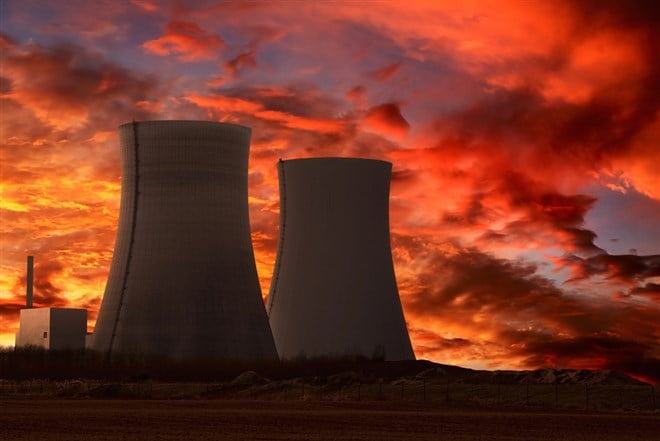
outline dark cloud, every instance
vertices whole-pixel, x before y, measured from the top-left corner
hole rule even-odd
[[[264,109],[284,112],[298,116],[314,118],[328,118],[341,112],[341,101],[322,92],[318,87],[309,84],[299,83],[281,87],[226,87],[213,89],[215,93],[234,98],[240,98],[262,105]]]
[[[401,184],[409,183],[415,181],[416,181],[417,175],[414,170],[406,169],[393,169],[391,177],[391,186],[398,186]]]
[[[569,339],[547,338],[542,341],[527,340],[521,355],[528,354],[527,363],[532,366],[547,366],[550,361],[553,367],[568,366],[576,362],[592,368],[607,369],[626,373],[641,379],[655,383],[660,383],[660,358],[652,355],[653,346],[636,340],[627,340],[609,336],[585,336]]]
[[[484,221],[487,221],[490,217],[488,210],[483,203],[484,193],[479,193],[477,189],[470,197],[469,200],[465,202],[464,210],[459,212],[455,211],[448,211],[443,214],[442,220],[445,224],[467,226],[474,225]],[[482,240],[497,240],[504,235],[490,231],[488,231],[482,235]]]
[[[443,222],[452,225],[472,226],[481,225],[486,226],[478,239],[483,243],[520,243],[520,241],[552,241],[551,245],[558,244],[569,249],[590,253],[603,252],[594,243],[597,236],[594,232],[584,228],[585,216],[597,201],[594,197],[580,194],[568,195],[553,191],[544,183],[540,183],[528,176],[511,170],[495,174],[490,170],[484,180],[488,184],[482,187],[477,183],[462,205],[462,211],[446,211],[443,215]],[[488,201],[498,200],[507,207],[507,213],[512,211],[519,214],[515,220],[506,222],[502,228],[495,230],[487,227],[503,215],[489,205]]]
[[[515,234],[517,230],[525,230],[534,231],[536,225],[542,229],[552,229],[566,237],[566,242],[574,249],[591,252],[601,251],[594,243],[597,234],[583,228],[586,213],[591,209],[596,201],[594,197],[583,195],[566,195],[555,192],[551,192],[537,186],[534,182],[515,173],[507,173],[502,184],[496,191],[509,199],[510,206],[515,210],[523,209],[528,212],[528,218],[510,224],[504,229],[505,234]]]
[[[634,137],[654,122],[660,101],[660,92],[651,86],[651,78],[647,76],[623,79],[616,87],[625,87],[629,94],[616,94],[612,85],[603,86],[588,101],[577,103],[547,100],[541,92],[532,87],[511,89],[499,89],[447,118],[443,117],[437,122],[439,130],[446,134],[440,144],[458,144],[466,147],[477,146],[497,151],[509,159],[511,165],[529,166],[533,170],[541,170],[545,167],[561,166],[585,171],[606,164],[608,160],[621,155],[630,150]],[[514,156],[520,153],[520,149],[526,150],[525,163]],[[561,160],[561,165],[547,162]],[[649,66],[656,62],[649,60]]]
[[[645,285],[636,287],[631,290],[629,294],[636,295],[640,295],[648,297],[656,302],[660,302],[660,283],[646,283]]]
[[[582,0],[575,2],[569,2],[583,24],[584,28],[591,29],[594,27],[608,27],[621,28],[635,30],[645,28],[657,32],[657,23],[660,22],[660,7],[656,1],[652,0],[640,0],[633,2],[622,2],[615,0]]]
[[[90,119],[97,119],[101,126],[114,129],[121,123],[131,119],[147,119],[153,114],[140,106],[145,103],[153,102],[161,91],[155,77],[132,72],[84,49],[71,45],[61,45],[53,47],[47,47],[32,44],[23,46],[20,50],[10,50],[5,58],[6,71],[15,83],[12,93],[12,98],[20,102],[22,106],[30,108],[43,120],[60,126],[67,125],[83,125]]]
[[[351,101],[360,101],[365,99],[367,94],[367,88],[361,85],[357,85],[349,89],[349,90],[346,94],[347,98]]]
[[[248,52],[244,52],[239,54],[235,57],[225,63],[224,68],[234,77],[238,75],[240,70],[251,68],[253,69],[257,67],[256,55],[254,51],[250,51]]]
[[[278,39],[284,34],[277,29],[266,26],[254,26],[247,29],[246,33],[250,36],[250,40],[248,44],[248,49],[239,53],[224,64],[224,69],[229,72],[231,76],[235,78],[239,76],[241,72],[247,69],[253,69],[257,68],[257,53],[260,47],[266,43]]]
[[[597,201],[589,195],[564,193],[563,188],[574,187],[587,173],[610,168],[614,162],[627,155],[635,155],[635,140],[654,122],[660,103],[660,97],[651,97],[658,89],[648,92],[639,87],[638,81],[647,81],[639,76],[625,79],[615,87],[610,83],[600,86],[588,99],[578,102],[548,99],[538,87],[495,88],[479,100],[454,113],[442,115],[436,122],[437,143],[434,149],[439,169],[446,170],[459,163],[470,177],[472,200],[462,205],[463,212],[451,210],[443,216],[451,224],[496,221],[488,217],[493,211],[475,212],[474,208],[480,206],[482,196],[485,192],[491,201],[505,199],[511,210],[524,210],[527,215],[508,222],[504,229],[484,232],[483,239],[491,241],[500,239],[513,241],[531,234],[541,238],[547,237],[550,230],[554,230],[555,239],[560,245],[584,252],[594,253],[603,251],[593,243],[597,234],[583,227],[585,216]],[[625,87],[626,94],[615,93]],[[464,188],[466,183],[455,181]],[[475,213],[485,217],[476,219]]]
[[[540,275],[538,265],[520,260],[508,260],[490,255],[473,248],[464,248],[454,244],[436,245],[429,239],[393,235],[394,254],[402,261],[407,255],[416,262],[425,262],[409,280],[399,276],[399,286],[406,294],[403,298],[407,318],[414,323],[442,323],[437,329],[450,329],[453,335],[464,328],[464,335],[458,334],[461,341],[447,341],[436,331],[424,332],[417,327],[411,333],[418,349],[441,358],[443,353],[462,346],[465,352],[482,350],[484,344],[490,345],[491,360],[497,362],[498,358],[525,356],[524,365],[530,367],[583,367],[611,369],[658,381],[653,369],[659,360],[655,343],[658,337],[657,331],[652,324],[658,312],[626,303],[608,305],[600,301],[591,301],[557,286],[554,281]],[[494,335],[492,343],[474,337],[481,334]],[[644,288],[652,291],[658,287],[651,285]]]
[[[16,45],[16,42],[14,38],[6,33],[0,32],[0,48],[5,49],[11,48],[12,47]]]
[[[0,76],[0,94],[6,94],[12,91],[12,81],[9,79],[5,77]]]
[[[620,281],[629,283],[641,281],[650,278],[660,276],[660,255],[654,255],[642,256],[631,254],[614,255],[605,253],[601,253],[590,257],[583,258],[573,255],[567,255],[561,260],[572,269],[573,276],[573,280],[578,280],[585,279],[596,276],[601,276],[607,279],[615,279]]]
[[[542,316],[542,312],[559,311],[565,302],[573,304],[563,298],[563,293],[549,280],[536,274],[538,267],[534,264],[518,261],[511,261],[494,257],[474,249],[461,249],[448,254],[435,252],[428,256],[427,268],[420,274],[419,285],[428,288],[406,303],[409,309],[418,314],[425,314],[437,309],[443,309],[454,302],[457,298],[461,298],[459,309],[476,312],[483,306],[487,306],[491,314],[504,316],[509,313],[522,319],[527,312],[535,311],[534,316]],[[419,250],[413,250],[410,254],[420,256]]]

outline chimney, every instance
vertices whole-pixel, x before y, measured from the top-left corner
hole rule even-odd
[[[33,276],[34,256],[27,256],[27,266],[26,289],[26,308],[31,309],[33,306]]]

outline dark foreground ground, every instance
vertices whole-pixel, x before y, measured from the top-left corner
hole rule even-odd
[[[417,403],[387,402],[291,402],[212,400],[2,400],[0,404],[0,440],[68,440],[352,440],[535,440],[608,441],[660,439],[660,413],[601,413],[508,409],[448,408]]]

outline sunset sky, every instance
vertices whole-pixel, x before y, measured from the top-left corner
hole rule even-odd
[[[113,252],[120,196],[120,163],[117,125],[136,119],[195,119],[234,122],[252,127],[249,186],[252,234],[263,294],[267,295],[275,258],[279,203],[276,160],[315,156],[344,156],[383,159],[393,162],[390,217],[394,263],[404,311],[417,357],[466,367],[496,369],[550,367],[612,369],[658,382],[660,376],[660,16],[656,2],[570,1],[245,2],[116,0],[84,1],[9,0],[0,2],[0,122],[1,164],[0,345],[13,345],[20,309],[24,304],[26,255],[35,255],[35,306],[80,307],[89,309],[89,330],[93,330]]]

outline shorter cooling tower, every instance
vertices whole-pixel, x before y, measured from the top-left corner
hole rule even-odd
[[[122,187],[119,225],[112,264],[92,343],[95,350],[111,353],[129,353],[161,355],[177,358],[207,357],[229,359],[276,359],[277,355],[260,291],[250,234],[247,191],[247,168],[251,130],[244,126],[202,121],[148,121],[125,124],[120,127],[122,163]]]
[[[280,161],[278,165],[280,192],[280,231],[277,258],[267,304],[271,327],[280,357],[284,359],[299,357],[342,357],[346,356],[383,357],[387,360],[415,359],[405,323],[396,283],[391,254],[389,230],[389,192],[391,164],[383,161],[348,158],[314,158]]]

